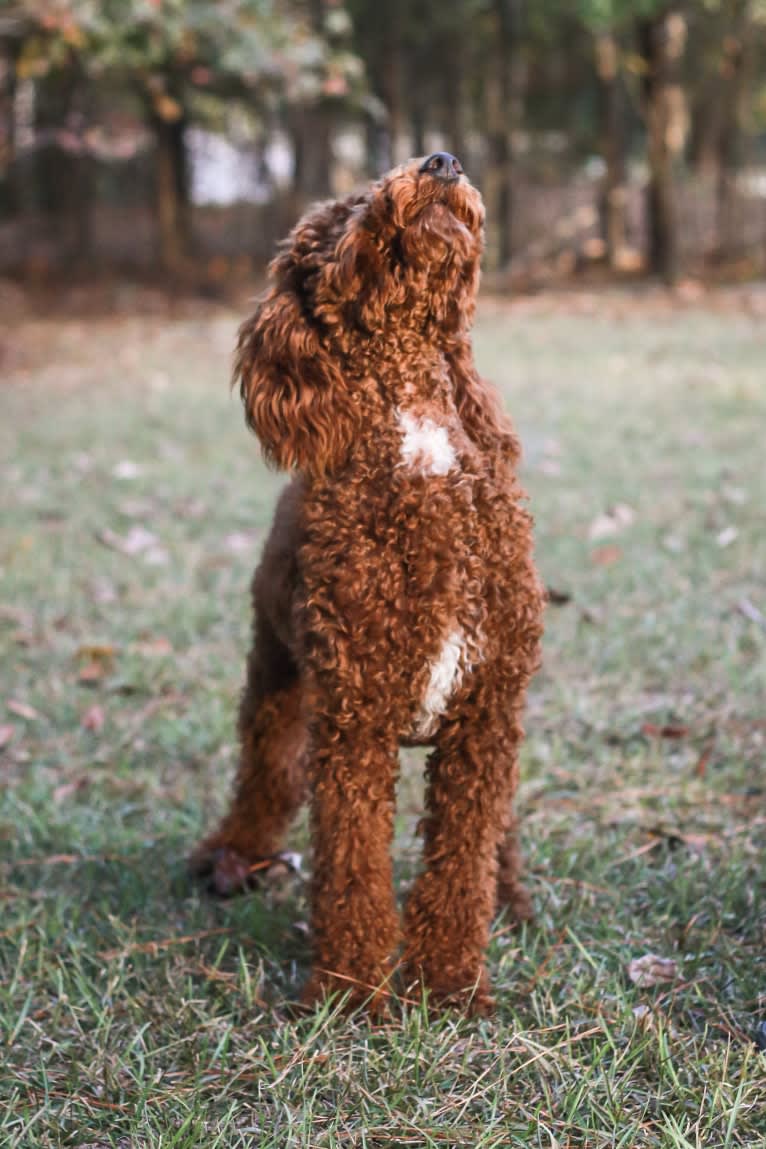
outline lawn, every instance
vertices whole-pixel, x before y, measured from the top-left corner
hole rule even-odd
[[[684,302],[613,294],[483,305],[476,336],[479,364],[499,385],[525,441],[524,477],[536,519],[538,560],[553,599],[548,611],[544,664],[530,694],[519,804],[537,922],[516,934],[498,919],[489,952],[499,1011],[491,1021],[469,1021],[402,1003],[384,1025],[323,1012],[296,1021],[288,1014],[308,965],[306,888],[298,876],[241,899],[215,903],[188,880],[184,856],[224,807],[235,758],[234,718],[248,633],[247,586],[281,480],[264,468],[226,383],[236,315],[197,306],[122,311],[118,317],[24,317],[1,335],[0,726],[0,1144],[5,1147],[370,1147],[720,1147],[766,1145],[766,1057],[753,1038],[766,1032],[766,516],[763,487],[766,416],[766,311],[741,294]],[[417,862],[420,758],[404,758],[397,823],[396,876],[403,897]],[[291,842],[308,870],[305,824],[297,825]],[[652,953],[667,961],[643,974],[631,963]]]

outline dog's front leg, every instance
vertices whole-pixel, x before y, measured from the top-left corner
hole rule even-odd
[[[502,856],[511,820],[511,805],[518,778],[517,753],[522,734],[520,719],[526,675],[509,669],[485,667],[483,680],[475,689],[458,718],[445,724],[435,738],[435,748],[427,764],[426,816],[424,820],[424,866],[409,899],[405,915],[405,969],[413,987],[426,986],[435,1005],[457,1005],[475,1013],[489,1013],[494,1005],[484,960],[498,886],[498,861]],[[514,882],[518,880],[518,857],[504,860],[512,865]]]
[[[386,1003],[392,956],[399,942],[399,922],[393,895],[391,853],[396,776],[398,767],[397,744],[392,732],[338,725],[330,719],[319,717],[312,733],[311,812],[314,859],[312,890],[313,967],[301,1000],[311,1005],[329,992],[348,994],[351,1007],[366,1004],[375,1011]]]

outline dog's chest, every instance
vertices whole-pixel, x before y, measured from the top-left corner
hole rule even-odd
[[[448,426],[438,421],[429,414],[420,414],[408,409],[400,409],[397,413],[397,424],[400,436],[399,456],[401,466],[417,474],[439,476],[447,475],[459,466],[457,454],[450,436],[450,430]]]

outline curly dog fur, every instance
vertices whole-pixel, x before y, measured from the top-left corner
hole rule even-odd
[[[470,335],[483,241],[483,202],[452,157],[447,179],[434,158],[404,163],[357,196],[318,205],[302,217],[270,267],[272,286],[240,331],[235,370],[248,418],[270,463],[296,473],[279,500],[275,521],[253,584],[254,638],[239,716],[241,755],[232,807],[220,826],[199,848],[193,862],[221,894],[245,885],[258,861],[276,852],[299,805],[309,797],[314,856],[312,891],[313,968],[303,998],[312,1003],[329,990],[351,991],[351,1002],[381,1001],[398,955],[409,987],[427,986],[432,1000],[486,1011],[492,1004],[483,956],[495,903],[506,904],[517,919],[529,916],[512,816],[525,689],[537,664],[544,595],[532,562],[531,521],[513,472],[520,454],[517,438],[474,366]],[[398,750],[400,745],[429,745],[423,863],[400,923],[393,894],[391,855]]]

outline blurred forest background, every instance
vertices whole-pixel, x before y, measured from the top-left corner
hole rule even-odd
[[[227,283],[247,278],[267,260],[277,239],[312,199],[342,193],[410,155],[445,149],[458,155],[489,206],[487,266],[497,284],[540,284],[595,268],[622,275],[657,274],[670,284],[690,275],[754,276],[766,269],[766,0],[302,0],[0,0],[0,271],[34,281],[106,270]]]

